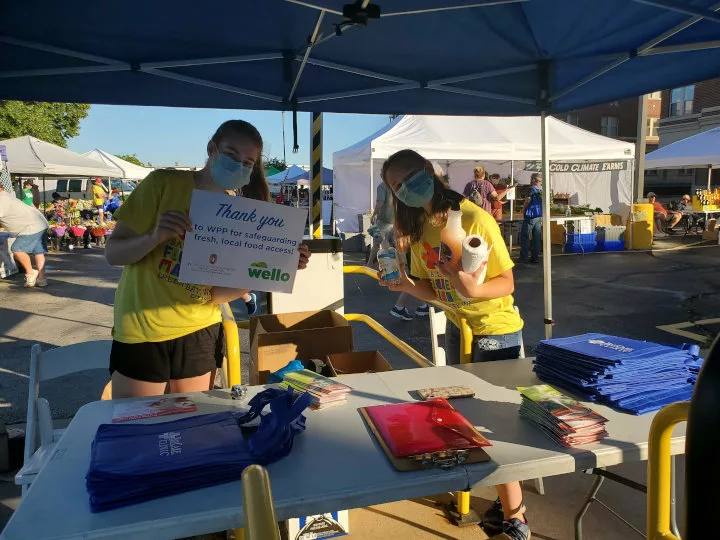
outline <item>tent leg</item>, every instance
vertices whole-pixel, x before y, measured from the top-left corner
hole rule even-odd
[[[708,192],[709,191],[711,190],[711,184],[712,168],[712,164],[708,165],[707,185]]]
[[[514,206],[514,196],[510,201],[510,218],[509,233],[510,231],[509,240],[509,251],[512,256],[513,240],[513,228]],[[510,189],[514,188],[514,160],[511,160],[511,174],[510,176],[511,180]]]
[[[542,218],[543,225],[542,229],[543,249],[544,289],[544,312],[545,336],[549,340],[552,336],[552,327],[553,323],[552,314],[552,288],[551,265],[551,234],[550,211],[550,192],[551,188],[550,173],[550,165],[548,151],[548,135],[547,114],[544,110],[541,114],[541,147],[543,179],[542,198],[542,205],[543,207]]]

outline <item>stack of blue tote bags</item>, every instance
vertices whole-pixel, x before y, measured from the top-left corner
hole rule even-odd
[[[698,355],[700,350],[696,345],[675,347],[596,333],[542,341],[536,350],[534,369],[540,379],[550,384],[567,389],[580,396],[632,414],[643,414],[677,401],[689,400],[702,362]]]
[[[292,447],[294,436],[305,429],[305,417],[301,414],[312,400],[308,394],[299,395],[293,391],[272,388],[259,393],[249,401],[250,410],[243,413],[229,411],[183,418],[175,421],[147,424],[100,424],[92,445],[90,467],[85,479],[92,512],[99,512],[179,493],[240,479],[242,470],[250,464],[268,465],[289,454]],[[270,410],[261,416],[257,430],[242,426],[258,417],[268,404]]]

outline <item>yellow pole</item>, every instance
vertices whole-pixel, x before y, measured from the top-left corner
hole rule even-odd
[[[221,304],[223,332],[226,346],[227,370],[228,379],[227,383],[229,387],[241,384],[240,348],[238,326],[235,321],[231,310],[229,304]]]
[[[647,540],[679,540],[670,530],[671,470],[671,457],[670,448],[672,431],[676,424],[687,420],[690,402],[680,402],[666,406],[657,413],[652,423],[649,436],[648,457],[647,518]]]
[[[460,322],[461,322],[460,359],[460,364],[467,364],[472,363],[472,353],[473,333],[466,319],[462,318]]]
[[[312,211],[311,215],[312,219],[311,228],[313,238],[323,238],[322,209],[322,198],[321,194],[322,184],[322,144],[323,140],[322,125],[322,113],[318,113],[312,112],[312,118],[311,133],[312,137],[311,144],[311,193],[310,202]]]
[[[267,471],[260,465],[250,465],[242,472],[243,511],[248,540],[280,540],[280,536],[272,498],[270,482]]]
[[[470,491],[461,491],[457,493],[457,505],[458,513],[462,516],[468,514],[470,511]]]

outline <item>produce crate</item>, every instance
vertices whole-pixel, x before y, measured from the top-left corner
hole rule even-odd
[[[596,233],[594,232],[585,234],[577,233],[569,233],[566,234],[566,241],[564,247],[564,253],[579,253],[594,252],[596,248]]]
[[[598,239],[596,246],[596,251],[602,252],[603,251],[625,251],[625,242],[623,239],[617,240],[602,240]]]
[[[597,238],[597,242],[617,241],[624,240],[625,228],[624,226],[597,226],[596,229]]]

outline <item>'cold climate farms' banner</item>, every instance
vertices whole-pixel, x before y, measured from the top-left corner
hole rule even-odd
[[[273,292],[292,293],[299,257],[299,249],[308,215],[306,210],[244,198],[194,189],[190,209],[190,219],[193,224],[193,231],[186,234],[179,276],[180,282]]]

